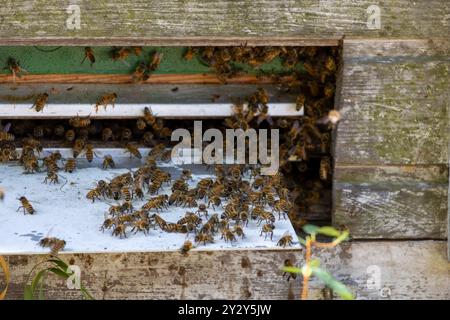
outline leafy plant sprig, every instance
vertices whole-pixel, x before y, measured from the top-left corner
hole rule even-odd
[[[349,234],[348,230],[341,231],[329,226],[320,227],[308,224],[303,226],[303,230],[309,235],[304,239],[300,238],[300,242],[305,246],[305,263],[301,268],[288,266],[281,268],[284,272],[296,274],[301,274],[303,278],[301,297],[302,301],[308,298],[310,276],[315,276],[321,280],[327,286],[339,295],[342,299],[349,300],[353,300],[354,296],[346,286],[334,278],[325,270],[320,267],[320,261],[316,259],[311,259],[312,247],[325,248],[333,248],[348,238]],[[316,235],[319,234],[334,238],[333,242],[326,243],[316,241]]]
[[[45,299],[44,292],[45,279],[49,273],[51,273],[67,281],[73,274],[73,272],[65,262],[59,258],[52,255],[50,258],[46,260],[35,265],[28,276],[28,280],[24,292],[24,299],[27,300],[35,300],[33,299],[44,300]],[[89,293],[85,287],[81,284],[79,289],[84,299],[90,300],[94,300],[93,296]],[[31,284],[28,284],[32,275],[37,268],[43,264],[50,264],[47,267],[37,272],[35,276],[31,279]]]

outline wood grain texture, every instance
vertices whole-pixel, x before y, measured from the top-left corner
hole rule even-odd
[[[343,60],[341,92],[338,104],[344,119],[339,123],[336,140],[336,164],[341,165],[426,164],[448,164],[448,145],[449,141],[447,116],[450,97],[450,41],[414,40],[397,41],[383,40],[345,40],[343,46]]]
[[[450,4],[445,0],[423,0],[412,2],[407,0],[387,1],[378,4],[381,12],[381,26],[379,30],[371,30],[366,26],[370,15],[367,8],[375,3],[369,0],[343,0],[339,1],[321,0],[242,0],[238,1],[214,0],[199,1],[193,0],[171,0],[162,2],[154,0],[100,1],[89,1],[57,2],[46,0],[27,0],[21,1],[5,0],[0,9],[0,38],[2,44],[23,43],[82,44],[92,43],[103,44],[135,43],[148,44],[166,43],[168,39],[191,37],[202,37],[209,41],[222,37],[238,37],[240,41],[251,40],[260,44],[267,44],[260,38],[267,37],[279,38],[286,37],[297,37],[301,39],[337,39],[344,35],[349,36],[408,38],[427,37],[446,37],[450,29]],[[69,16],[66,10],[69,4],[78,4],[81,13],[79,30],[70,30],[66,28],[66,21]]]
[[[423,238],[442,239],[447,239],[447,219],[448,167],[444,165],[434,166],[359,166],[335,167],[334,186],[334,200],[333,221],[335,225],[344,225],[348,227],[353,238],[376,239],[419,239]]]
[[[297,299],[299,295],[300,280],[288,282],[282,278],[281,266],[287,257],[299,265],[303,259],[301,253],[287,250],[254,250],[246,251],[228,250],[226,251],[197,251],[184,256],[177,252],[172,252],[60,255],[65,260],[81,267],[83,282],[96,299]],[[450,299],[450,291],[448,279],[450,275],[450,265],[446,259],[446,241],[407,241],[397,242],[382,241],[378,242],[347,242],[334,249],[315,249],[314,256],[320,259],[323,267],[352,290],[358,299]],[[25,280],[32,267],[45,257],[37,255],[6,256],[11,269],[12,282],[6,299],[22,299]],[[65,282],[51,276],[47,278],[47,299],[75,299],[80,297],[76,291],[66,289]],[[369,271],[375,267],[379,268],[380,279],[379,288],[368,287]],[[310,299],[322,299],[321,292],[323,285],[316,279],[312,279]],[[380,293],[383,288],[390,289],[390,295],[383,297]]]

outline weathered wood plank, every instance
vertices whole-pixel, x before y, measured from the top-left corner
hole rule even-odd
[[[343,115],[343,119],[338,126],[336,142],[336,163],[340,165],[349,164],[363,165],[392,164],[448,164],[448,146],[449,140],[447,115],[450,96],[450,41],[415,40],[401,41],[379,40],[345,40],[343,46],[343,63],[341,93],[338,103]]]
[[[82,272],[82,280],[96,299],[287,299],[298,298],[300,289],[300,280],[287,282],[283,277],[280,269],[285,259],[290,259],[299,265],[303,260],[301,252],[296,252],[269,250],[252,250],[248,251],[228,250],[226,251],[196,251],[184,256],[177,252],[163,252],[108,254],[88,254],[62,255],[63,259],[79,266]],[[323,267],[348,286],[355,293],[358,299],[450,299],[449,281],[450,265],[445,258],[446,248],[446,241],[356,242],[344,243],[336,249],[317,249],[314,253],[322,262]],[[12,281],[7,299],[21,299],[23,295],[23,287],[28,274],[33,266],[45,257],[37,255],[6,256],[11,269]],[[63,281],[50,276],[47,280],[47,297],[53,299],[71,299],[79,297],[78,293],[68,289]],[[321,299],[323,284],[314,279],[311,284],[311,299]],[[368,280],[377,280],[370,276],[374,269],[380,276],[374,286],[368,286]]]
[[[444,0],[423,0],[412,2],[407,0],[389,1],[378,4],[381,17],[380,27],[376,29],[368,28],[368,21],[373,21],[372,16],[375,12],[368,8],[375,3],[369,0],[343,0],[339,1],[317,0],[292,0],[288,1],[262,0],[220,1],[172,0],[163,2],[154,0],[112,1],[89,1],[57,2],[46,0],[33,1],[29,0],[19,1],[8,0],[3,2],[0,11],[0,43],[21,43],[84,44],[94,42],[100,44],[138,43],[145,44],[159,44],[169,39],[189,37],[202,37],[208,42],[221,37],[239,37],[241,41],[249,40],[253,43],[266,44],[262,37],[273,37],[280,41],[280,37],[299,37],[299,39],[336,39],[345,36],[412,38],[423,37],[446,37],[450,29],[450,4]],[[76,25],[77,19],[72,19],[75,10],[80,12],[79,29]],[[66,22],[69,18],[69,25],[76,28],[68,28]]]
[[[448,167],[444,165],[434,166],[362,166],[339,166],[335,167],[334,186],[334,204],[333,221],[335,225],[344,225],[349,227],[352,237],[359,238],[402,239],[424,238],[443,239],[447,237],[446,225],[447,211],[448,176]]]

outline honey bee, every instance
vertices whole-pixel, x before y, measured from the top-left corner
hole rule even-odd
[[[106,155],[104,156],[103,165],[103,169],[112,168],[113,168],[115,167],[115,163],[111,155]]]
[[[63,125],[56,125],[53,131],[55,136],[58,137],[63,137],[65,133],[65,129]]]
[[[288,246],[292,246],[293,243],[293,239],[292,235],[289,234],[289,232],[286,232],[279,240],[277,243],[277,246],[281,246],[284,247]]]
[[[70,129],[66,131],[65,135],[65,139],[67,142],[71,142],[75,140],[75,131],[71,129]]]
[[[4,127],[2,125],[1,127],[1,122],[0,125],[0,141],[13,141],[15,140],[15,136],[12,134],[7,132],[9,131],[11,127],[11,123],[7,123]]]
[[[131,232],[137,233],[139,231],[143,232],[146,236],[148,233],[148,231],[150,227],[150,224],[149,219],[145,218],[141,218],[133,222],[133,227],[131,230]]]
[[[191,241],[190,240],[186,240],[180,250],[183,255],[184,253],[184,255],[188,253],[193,247],[193,245]]]
[[[132,194],[131,190],[127,187],[122,187],[121,189],[121,193],[125,201],[130,202],[132,199]]]
[[[102,195],[100,189],[97,187],[91,190],[86,194],[86,198],[93,201],[92,202],[93,204],[95,201],[96,200],[100,200]]]
[[[208,212],[206,208],[206,205],[202,203],[198,205],[198,209],[195,213],[199,216],[203,213],[207,219],[208,217]]]
[[[198,50],[194,48],[190,47],[188,47],[185,51],[183,55],[183,59],[187,60],[188,61],[192,60],[192,59],[196,53],[197,55]]]
[[[95,155],[96,157],[97,155],[94,150],[94,148],[92,144],[88,143],[87,145],[86,143],[86,160],[87,158],[88,162],[92,162]]]
[[[328,180],[329,175],[331,170],[331,166],[330,159],[329,157],[323,157],[320,162],[319,175],[320,173],[320,179],[325,181]]]
[[[44,135],[44,127],[40,125],[33,127],[33,136],[36,138],[42,138]]]
[[[300,111],[303,107],[304,109],[306,97],[302,94],[301,93],[298,97],[297,95],[296,104],[296,111]]]
[[[261,230],[260,236],[262,236],[264,232],[265,236],[264,240],[265,239],[266,240],[268,235],[270,235],[270,240],[272,240],[273,236],[273,231],[275,228],[275,226],[273,224],[267,223],[265,224],[264,224]]]
[[[111,129],[109,128],[104,128],[102,131],[102,141],[106,142],[112,139],[113,137],[113,133]]]
[[[198,243],[202,243],[202,241],[205,246],[206,244],[207,243],[214,243],[214,240],[212,235],[210,234],[199,232],[195,237],[195,242]]]
[[[235,241],[236,241],[235,235],[234,234],[230,229],[226,228],[225,228],[221,230],[222,234],[221,239],[224,239],[226,243],[228,241],[232,242]]]
[[[291,277],[292,278],[295,280],[297,276],[296,273],[286,272],[283,273],[283,279],[287,274],[287,281],[289,281]],[[284,262],[284,266],[287,267],[295,267],[291,260],[287,259]]]
[[[132,75],[132,78],[133,82],[140,83],[141,83],[147,80],[149,77],[147,73],[147,67],[144,62],[142,62],[138,64],[134,71]]]
[[[292,208],[292,204],[287,201],[289,200],[284,199],[280,199],[276,201],[275,200],[274,209],[274,210],[278,212],[279,216],[279,220],[281,218],[281,214],[283,214],[284,219],[286,219],[286,215]]]
[[[156,123],[157,119],[156,118],[149,107],[145,107],[144,110],[144,119],[147,123],[149,125],[153,127]]]
[[[45,106],[48,102],[48,97],[50,96],[46,93],[42,93],[44,94],[39,94],[35,101],[35,102],[31,108],[32,110],[33,108],[38,112],[43,111],[43,110]]]
[[[5,195],[5,191],[4,189],[0,187],[0,201],[4,201]]]
[[[89,116],[82,118],[77,115],[77,117],[69,119],[69,124],[75,128],[83,128],[88,127],[91,123],[91,121],[90,116]]]
[[[15,83],[16,76],[20,78],[22,73],[26,73],[29,72],[20,66],[20,62],[15,59],[11,57],[10,56],[7,62],[7,66],[4,68],[2,69],[9,69],[11,72],[13,76],[13,82]]]
[[[46,178],[44,179],[44,183],[48,183],[53,184],[51,183],[58,184],[59,184],[59,178],[58,174],[54,171],[49,171],[47,174]]]
[[[333,109],[328,112],[328,114],[321,118],[317,120],[317,123],[320,124],[326,124],[331,123],[333,126],[341,120],[341,115],[339,111]]]
[[[143,49],[141,46],[134,46],[133,48],[132,46],[133,53],[137,56],[141,56]]]
[[[87,58],[90,62],[90,64],[91,68],[95,62],[95,58],[94,53],[91,47],[85,47],[84,50],[84,55],[85,53],[83,60],[81,62],[82,65]]]
[[[126,233],[126,225],[121,223],[118,223],[114,228],[112,234],[113,236],[117,236],[121,238],[122,240],[123,236],[125,238],[127,238]]]
[[[86,144],[86,141],[83,139],[76,139],[74,145],[72,149],[73,149],[73,157],[75,158],[79,157],[78,156],[83,150]]]
[[[237,224],[236,224],[233,229],[233,233],[242,238],[243,240],[245,237],[245,236],[242,226],[241,226]]]
[[[142,156],[139,150],[135,145],[128,143],[125,146],[126,152],[130,153],[130,159],[133,156],[139,159],[142,159]]]
[[[147,125],[144,119],[140,118],[139,118],[136,123],[136,127],[140,130],[144,130],[145,129]]]
[[[128,48],[122,47],[120,48],[114,48],[112,52],[112,60],[115,61],[119,60],[123,61],[128,58],[129,54],[130,56],[130,51]]]
[[[67,172],[72,173],[76,168],[76,159],[74,158],[69,158],[68,160],[67,158],[64,168],[65,172]]]
[[[39,241],[39,245],[42,247],[47,247],[51,248],[51,253],[49,253],[53,256],[57,256],[58,252],[64,249],[66,245],[66,241],[64,240],[59,239],[55,237],[45,237],[47,238],[43,238]]]
[[[128,128],[123,128],[121,132],[121,139],[122,141],[126,141],[131,140],[131,139],[133,135],[132,136],[132,131]]]
[[[148,68],[151,71],[155,71],[159,66],[161,62],[163,55],[163,54],[158,52],[154,52],[151,56],[150,58],[150,62]]]
[[[115,224],[115,220],[111,218],[106,218],[103,223],[101,227],[100,228],[101,231],[104,231],[105,229],[109,229],[113,227]]]
[[[115,93],[109,93],[111,94],[106,94],[99,98],[96,103],[95,108],[96,112],[98,112],[99,107],[102,106],[103,106],[105,111],[106,111],[108,105],[111,104],[113,108],[115,107],[115,103],[117,96],[117,94]]]
[[[23,196],[18,199],[21,203],[21,206],[16,210],[18,211],[21,209],[23,209],[24,214],[28,214],[32,215],[36,213],[36,211],[30,203],[28,199],[25,197]]]

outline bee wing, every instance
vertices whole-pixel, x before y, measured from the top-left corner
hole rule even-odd
[[[8,132],[9,131],[11,127],[11,123],[10,122],[8,123],[3,127],[2,131],[4,132]]]

